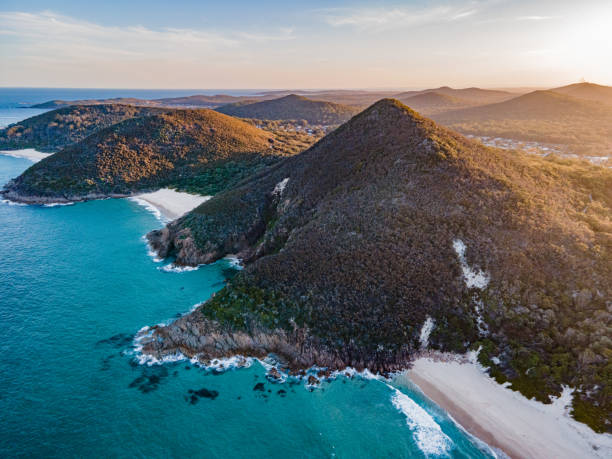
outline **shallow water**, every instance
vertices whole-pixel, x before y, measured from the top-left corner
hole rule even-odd
[[[371,379],[341,377],[310,392],[301,382],[269,383],[263,366],[255,361],[249,368],[215,374],[185,362],[149,366],[136,364],[132,337],[141,327],[170,320],[220,289],[232,271],[229,260],[180,273],[158,269],[168,263],[153,261],[141,236],[162,224],[149,210],[125,198],[54,207],[28,206],[0,203],[0,456],[69,457],[390,457],[492,457],[488,449],[467,435],[440,410],[413,387]],[[32,164],[23,159],[0,155],[0,185]]]

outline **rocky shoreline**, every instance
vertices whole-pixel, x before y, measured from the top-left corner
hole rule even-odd
[[[414,358],[414,354],[408,351],[400,352],[391,360],[381,360],[378,356],[365,353],[347,353],[343,356],[335,350],[329,348],[310,335],[307,329],[295,326],[291,331],[277,328],[272,330],[258,326],[249,330],[238,330],[222,326],[217,322],[204,317],[201,309],[207,307],[205,303],[190,313],[164,326],[157,325],[141,332],[136,338],[140,344],[142,354],[151,358],[152,361],[162,362],[170,357],[180,354],[190,359],[195,359],[205,366],[215,359],[229,358],[239,355],[262,359],[272,354],[293,375],[303,374],[305,370],[315,367],[325,368],[327,372],[342,371],[349,367],[359,371],[367,370],[384,375],[410,368],[410,363]]]
[[[4,198],[11,201],[19,203],[35,205],[56,204],[67,204],[77,202],[82,202],[94,200],[113,198],[124,198],[134,196],[134,193],[126,194],[116,194],[112,193],[108,194],[96,193],[90,193],[86,195],[41,196],[37,195],[24,195],[10,188],[10,181],[5,188],[0,191],[0,195]]]

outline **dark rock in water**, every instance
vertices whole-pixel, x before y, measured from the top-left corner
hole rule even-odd
[[[307,381],[308,385],[315,385],[319,384],[320,381],[314,376],[313,375],[309,375]]]
[[[277,369],[273,367],[273,368],[270,369],[266,375],[266,378],[271,382],[278,382],[282,380],[282,377],[280,373]]]
[[[134,335],[130,334],[123,333],[119,333],[108,338],[100,340],[96,343],[96,346],[105,345],[110,345],[117,348],[121,348],[131,344],[134,338]]]
[[[281,389],[277,391],[277,394],[282,397],[284,397],[288,394],[287,393],[285,390]]]
[[[110,367],[111,360],[117,356],[117,354],[112,354],[102,359],[101,366],[101,371],[107,371],[111,368]]]
[[[220,392],[213,390],[209,390],[204,388],[197,390],[193,390],[191,389],[187,392],[191,395],[185,398],[192,404],[197,403],[200,398],[207,398],[213,400],[217,398]]]
[[[164,379],[169,376],[169,372],[167,368],[163,366],[156,366],[154,367],[144,367],[141,375],[136,378],[129,384],[128,388],[136,388],[143,393],[148,393],[156,390]]]
[[[262,393],[265,389],[265,384],[260,382],[255,385],[253,389],[255,391],[262,391]]]

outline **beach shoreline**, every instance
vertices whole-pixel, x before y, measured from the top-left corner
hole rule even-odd
[[[571,390],[567,387],[561,396],[548,405],[529,399],[499,384],[484,372],[483,368],[475,361],[474,356],[454,356],[449,354],[431,353],[414,361],[412,368],[403,375],[413,383],[430,399],[443,409],[468,432],[491,446],[498,449],[513,458],[563,458],[590,457],[597,458],[612,457],[612,436],[607,434],[597,434],[587,426],[572,419],[569,415],[569,405],[571,401]]]
[[[137,194],[129,198],[142,205],[141,201],[146,203],[145,207],[152,206],[161,215],[157,216],[167,220],[173,220],[180,217],[211,198],[211,196],[204,196],[181,192],[166,188],[164,188],[154,192]]]

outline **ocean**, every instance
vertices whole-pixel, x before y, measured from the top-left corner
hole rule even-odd
[[[265,365],[255,360],[249,367],[219,373],[182,361],[150,366],[139,364],[132,337],[144,326],[166,322],[186,312],[221,288],[235,270],[224,260],[192,271],[167,272],[162,269],[169,261],[158,262],[150,256],[142,235],[163,225],[150,210],[127,198],[49,207],[0,203],[0,457],[341,457],[495,457],[489,448],[458,427],[449,416],[403,378],[386,381],[367,376],[339,377],[311,391],[299,380],[277,384],[265,380]],[[43,96],[24,90],[19,99],[33,103],[58,98],[98,97],[99,91],[44,90]],[[32,165],[28,160],[0,154],[0,185]],[[0,114],[17,120],[31,115],[22,108],[9,105],[15,93],[0,88]],[[121,95],[141,96],[136,90]]]

